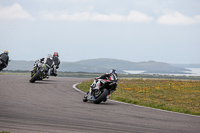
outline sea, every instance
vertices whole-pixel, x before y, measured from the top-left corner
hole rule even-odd
[[[155,73],[156,74],[163,75],[167,75],[182,76],[200,76],[200,68],[185,68],[190,70],[192,71],[185,71],[185,73],[181,74],[167,74],[165,73],[166,74],[160,73]],[[144,71],[137,71],[127,70],[123,70],[127,73],[132,74],[152,74],[150,75],[155,74],[153,73],[147,73]]]

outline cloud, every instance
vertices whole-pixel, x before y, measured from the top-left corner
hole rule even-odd
[[[111,14],[106,15],[104,14],[95,13],[91,15],[90,19],[91,21],[95,21],[110,22],[121,22],[125,21],[126,18],[124,16],[111,13]]]
[[[44,13],[40,13],[41,17],[41,19],[46,20],[62,21],[88,21],[90,17],[90,13],[88,12],[83,12],[71,14],[69,14],[61,12],[52,12],[54,13],[48,12],[42,12]]]
[[[172,25],[179,25],[177,24],[186,25],[200,23],[200,15],[198,15],[193,18],[185,16],[182,14],[176,11],[177,12],[170,13],[162,16],[158,18],[157,22],[161,24]]]
[[[22,6],[16,3],[11,6],[5,7],[0,6],[0,19],[23,19],[34,20],[32,16],[21,7]]]
[[[153,17],[151,17],[145,14],[138,11],[131,11],[129,15],[127,16],[127,20],[133,22],[149,22],[153,20]]]
[[[153,20],[153,17],[151,17],[145,14],[138,11],[132,11],[126,16],[121,15],[112,13],[108,14],[102,14],[94,12],[90,12],[86,11],[87,12],[78,12],[73,14],[69,14],[64,12],[45,12],[41,13],[41,18],[45,20],[49,20],[66,21],[93,21],[110,22],[139,22],[137,23],[144,22],[149,22]]]

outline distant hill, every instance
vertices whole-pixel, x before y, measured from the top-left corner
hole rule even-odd
[[[23,61],[11,60],[9,63],[7,68],[4,69],[11,70],[31,70],[33,67],[33,65],[35,61]]]
[[[77,63],[83,65],[89,64],[91,66],[96,66],[108,69],[110,69],[114,68],[119,71],[128,70],[134,70],[145,71],[147,73],[183,73],[183,71],[188,71],[190,70],[180,67],[171,65],[166,63],[160,62],[151,61],[143,62],[132,62],[123,60],[111,59],[107,59],[103,58],[101,59],[94,59],[84,60],[76,62]]]
[[[60,71],[75,72],[97,72],[102,73],[103,71],[103,73],[108,71],[108,69],[99,67],[98,66],[94,67],[89,65],[85,65],[79,64],[75,62],[61,62],[60,67],[58,70]],[[3,69],[6,70],[24,70],[29,71],[33,69],[33,66],[35,61],[20,61],[12,60],[9,64],[7,68]]]
[[[200,64],[171,64],[174,66],[186,68],[200,68]]]
[[[109,71],[109,70],[114,68],[115,69],[119,72],[123,74],[124,70],[135,70],[144,71],[147,73],[184,73],[184,71],[188,71],[188,70],[182,67],[176,66],[169,64],[161,62],[150,61],[144,62],[132,62],[123,60],[111,59],[102,58],[98,59],[93,59],[83,60],[75,62],[62,62],[61,60],[60,68],[58,69],[59,71],[76,72],[87,72],[104,73]],[[34,61],[11,61],[6,69],[9,70],[31,70],[33,67]]]

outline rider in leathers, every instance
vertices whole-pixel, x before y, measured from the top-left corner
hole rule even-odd
[[[95,79],[97,83],[97,79],[103,79],[113,81],[117,83],[118,83],[118,77],[117,79],[118,75],[115,69],[111,69],[110,72],[103,75],[99,77],[95,78]],[[111,93],[114,93],[112,92],[109,94],[108,95],[106,99],[104,99],[104,102],[109,98]],[[88,91],[86,96],[84,96],[84,99],[87,99],[89,91]],[[116,89],[115,87],[114,92]],[[92,85],[91,88],[92,90]]]
[[[54,52],[53,57],[54,64],[56,68],[57,69],[58,69],[60,64],[59,56],[58,52]],[[51,70],[51,74],[50,72],[51,76],[57,76],[57,71],[55,74],[54,71],[55,71],[54,68],[54,66]]]
[[[58,69],[60,64],[59,56],[58,52],[54,52],[53,57],[54,65],[56,65],[56,69]]]
[[[9,58],[8,54],[8,50],[5,50],[4,53],[0,54],[0,63],[1,61],[0,67],[0,71],[8,66]]]

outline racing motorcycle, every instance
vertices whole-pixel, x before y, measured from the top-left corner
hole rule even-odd
[[[2,61],[0,59],[0,71],[4,68],[3,65]]]
[[[84,96],[83,101],[84,102],[91,101],[96,104],[100,104],[102,101],[105,102],[106,102],[107,98],[108,100],[112,92],[115,91],[117,86],[118,81],[114,82],[116,81],[107,80],[103,79],[96,79],[91,86],[89,92]]]
[[[39,62],[38,67],[34,67],[34,68],[31,72],[31,79],[29,80],[32,84],[33,83],[37,80],[41,80],[45,78],[48,78],[49,76],[50,71],[51,67],[51,66],[47,64],[49,63],[40,63]]]
[[[8,66],[1,61],[1,56],[0,58],[0,71],[1,71],[5,68]],[[10,60],[9,61],[10,63]]]

